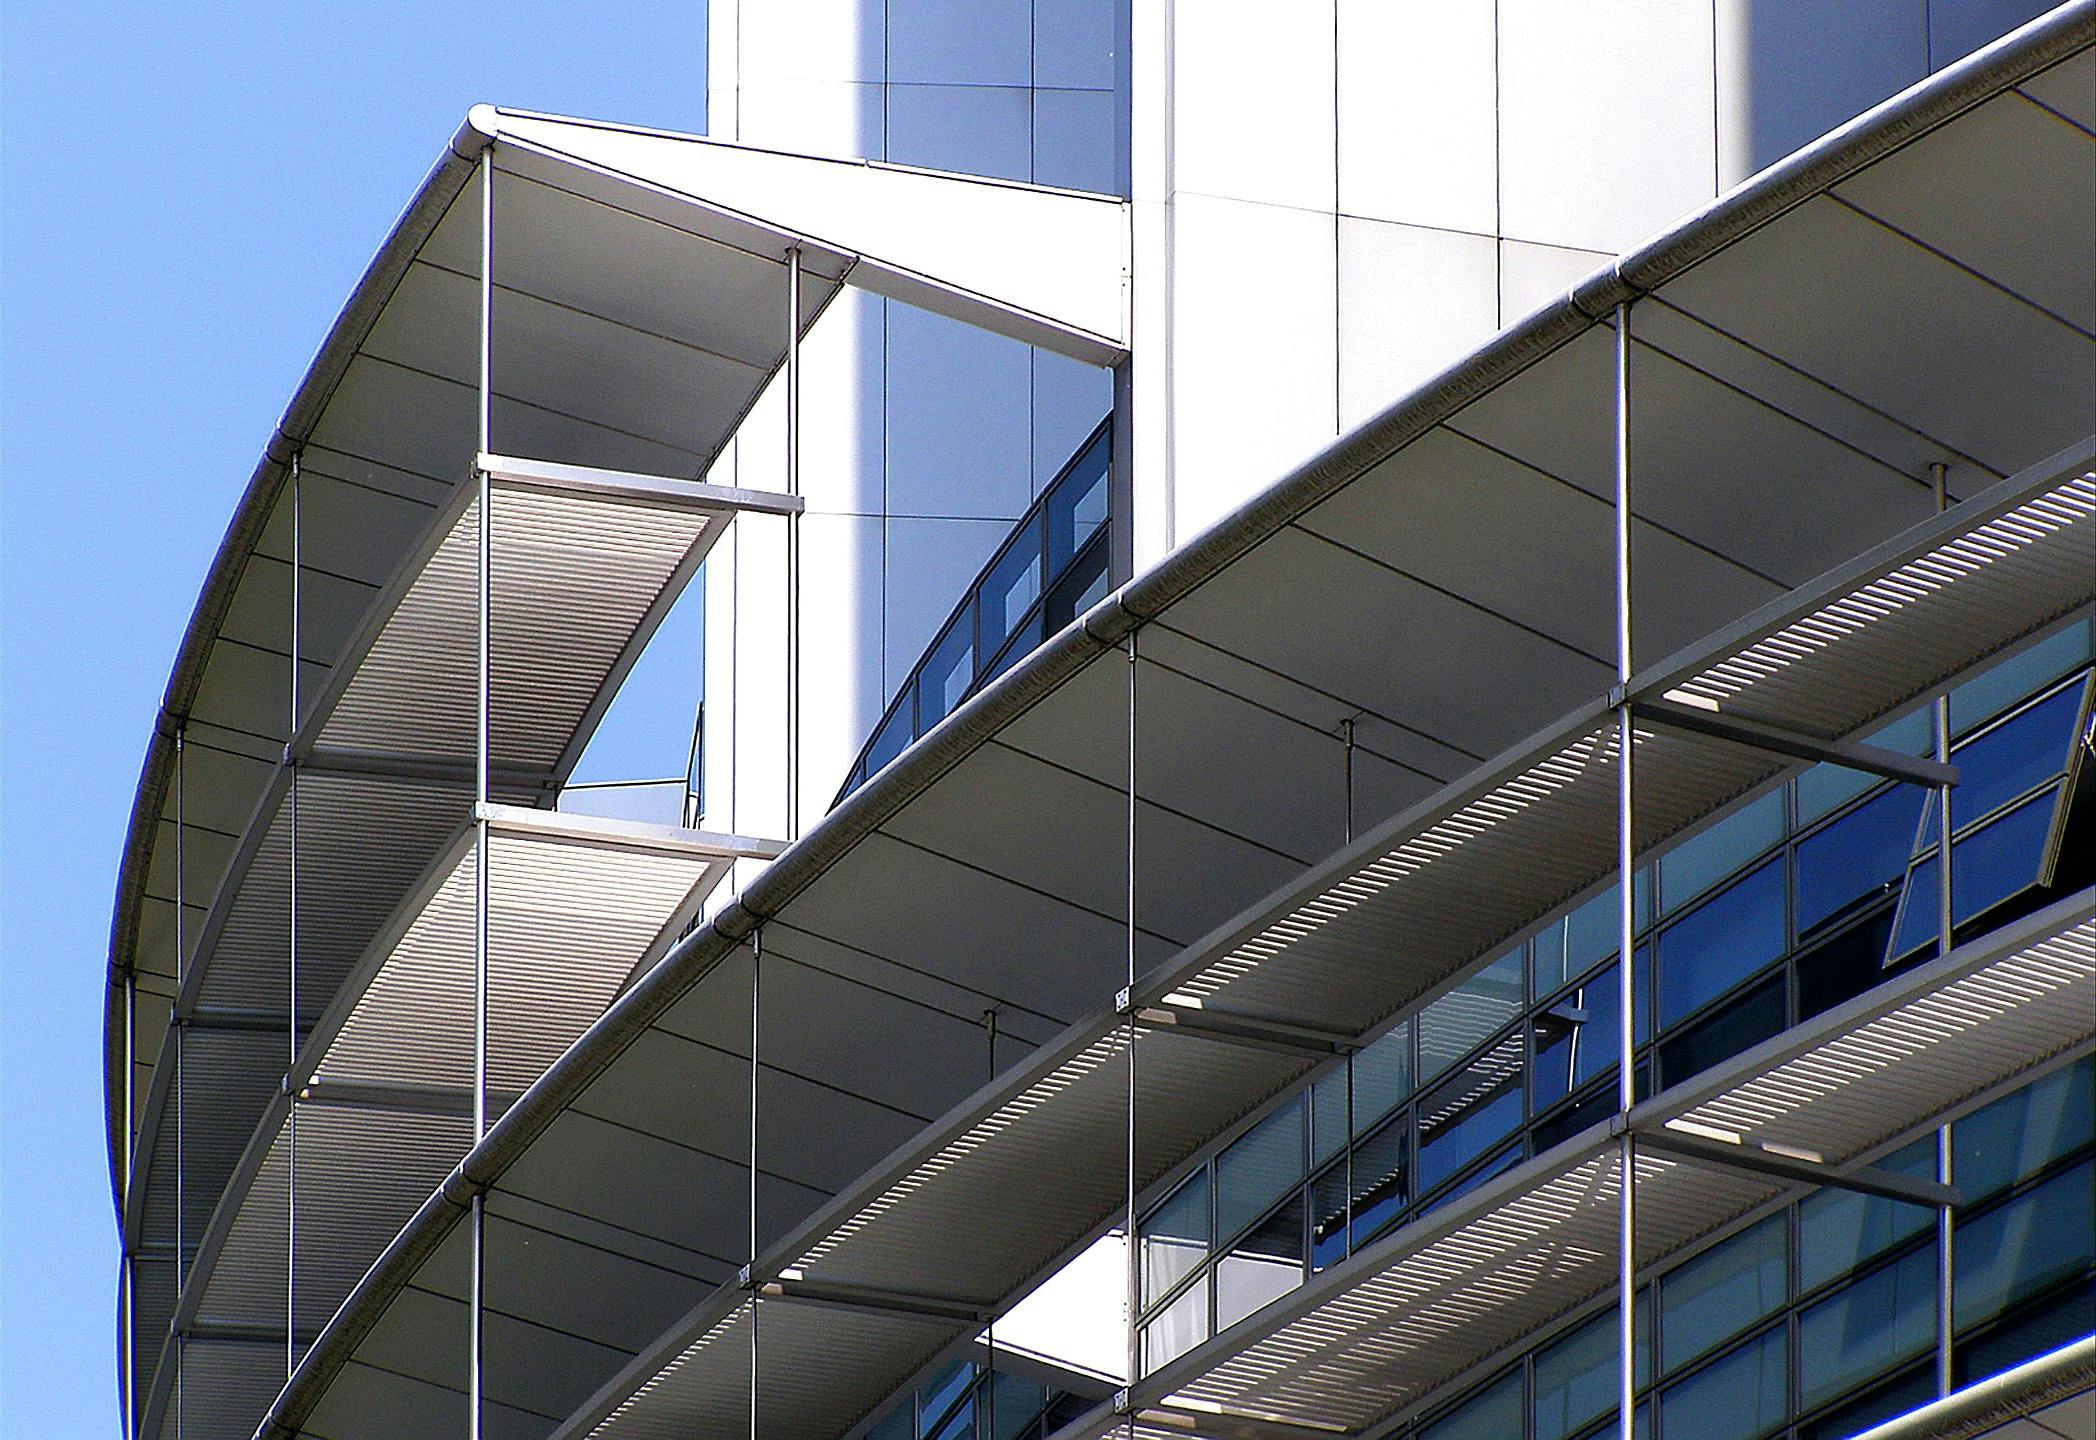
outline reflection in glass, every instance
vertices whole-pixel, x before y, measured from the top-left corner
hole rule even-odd
[[[1922,788],[1905,784],[1888,789],[1796,846],[1796,922],[1801,939],[1815,927],[1865,903],[1881,898],[1896,885],[1911,850],[1926,793]]]
[[[979,594],[981,651],[986,655],[993,653],[1015,631],[1041,593],[1040,524],[1038,520],[1017,532],[985,576]]]
[[[1959,1329],[1985,1321],[2086,1267],[2096,1253],[2096,1162],[2085,1162],[2053,1177],[2005,1205],[1971,1221],[1959,1223],[1954,1230],[1952,1298],[1955,1322]]]
[[[1516,1369],[1442,1418],[1420,1429],[1420,1440],[1501,1440],[1520,1435],[1522,1430],[1522,1390],[1520,1373]]]
[[[1140,1226],[1140,1255],[1143,1278],[1143,1302],[1145,1309],[1199,1265],[1206,1255],[1210,1241],[1208,1173],[1205,1166],[1189,1178],[1172,1196],[1153,1210]]]
[[[1282,1207],[1258,1226],[1218,1263],[1216,1271],[1216,1328],[1224,1329],[1303,1283],[1304,1211],[1300,1198]]]
[[[1741,808],[1668,852],[1657,863],[1662,916],[1678,909],[1712,885],[1781,841],[1784,833],[1784,795],[1780,787]]]
[[[1661,1422],[1667,1434],[1693,1436],[1700,1440],[1758,1440],[1783,1426],[1788,1410],[1788,1335],[1777,1326],[1686,1380],[1664,1391],[1660,1399]]]
[[[1205,1282],[1192,1285],[1160,1313],[1143,1331],[1142,1361],[1145,1372],[1152,1371],[1206,1340],[1209,1334],[1208,1288]]]
[[[1799,1318],[1801,1401],[1809,1409],[1927,1349],[1935,1343],[1936,1251],[1932,1245],[1909,1254],[1803,1312]]]
[[[1045,504],[1048,544],[1048,566],[1051,573],[1060,571],[1106,523],[1109,506],[1109,436],[1103,431],[1057,481]]]
[[[2096,1139],[2096,1059],[2084,1059],[2054,1072],[1956,1122],[1952,1131],[1953,1173],[1969,1205],[2031,1175],[2048,1163]]]
[[[1420,1193],[1431,1191],[1518,1129],[1523,1119],[1523,1047],[1519,1034],[1508,1037],[1420,1100],[1418,1182]]]
[[[1408,1128],[1401,1120],[1392,1123],[1360,1145],[1354,1157],[1352,1249],[1359,1249],[1390,1225],[1406,1202]]]
[[[1809,1195],[1799,1206],[1799,1285],[1806,1292],[1853,1270],[1899,1242],[1932,1227],[1937,1213],[1929,1208],[1842,1189],[1826,1188]],[[1932,1135],[1909,1145],[1877,1163],[1876,1167],[1921,1180],[1934,1180],[1936,1173],[1936,1143]]]
[[[1950,792],[1954,836],[1969,823],[2066,770],[2081,709],[2083,686],[2074,684],[1954,749],[1953,758],[1959,769],[1959,782]],[[1933,842],[1933,810],[1931,806],[1930,832],[1924,836],[1923,845]]]
[[[1661,1348],[1664,1370],[1672,1373],[1778,1309],[1787,1300],[1787,1219],[1778,1214],[1721,1243],[1666,1276],[1661,1285]]]
[[[1354,1109],[1353,1124],[1356,1135],[1364,1134],[1410,1094],[1410,1065],[1411,1023],[1395,1028],[1353,1056]]]
[[[1951,861],[1953,925],[1963,924],[2038,881],[2060,791],[2057,785],[1971,832],[1953,839]],[[1896,938],[1889,959],[1899,960],[1937,943],[1940,922],[1937,907],[1939,857],[1933,854],[1913,868],[1900,911]]]
[[[1664,1029],[1779,958],[1786,948],[1785,901],[1782,863],[1776,859],[1749,874],[1661,932],[1659,940],[1659,1023]]]
[[[1517,1017],[1524,1005],[1524,966],[1522,952],[1518,949],[1507,953],[1427,1006],[1419,1018],[1420,1082],[1431,1080]]]
[[[1299,1099],[1280,1108],[1236,1140],[1216,1160],[1216,1225],[1219,1239],[1226,1242],[1300,1180],[1304,1172],[1304,1107]]]
[[[919,683],[917,733],[924,733],[955,708],[967,694],[974,678],[973,620],[971,607],[965,607],[954,619],[928,656]]]

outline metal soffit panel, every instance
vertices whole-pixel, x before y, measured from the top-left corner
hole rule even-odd
[[[1366,1432],[1610,1286],[1615,1277],[1619,1156],[1607,1122],[1333,1268],[1273,1306],[1163,1367],[1130,1389],[1129,1407],[1195,1435],[1228,1418],[1274,1421],[1351,1435]],[[1696,1125],[1698,1135],[1726,1129],[1748,1143],[1775,1139],[1836,1163],[1901,1139],[2090,1042],[2086,1019],[2096,995],[2096,892],[2085,891],[1901,977],[1700,1077],[1682,1094],[1663,1094],[1632,1113],[1633,1130]],[[1646,1150],[1637,1159],[1638,1263],[1650,1265],[1782,1191],[1781,1183],[1729,1169],[1719,1184],[1709,1166]],[[1121,1433],[1127,1420],[1107,1405],[1064,1433],[1064,1440]]]
[[[307,1336],[317,1331],[396,1232],[470,1146],[473,1069],[473,825],[457,832],[354,969],[289,1073],[300,1100],[295,1119],[281,1094],[270,1103],[205,1230],[175,1321],[184,1331],[282,1330],[289,1277],[285,1268],[294,1155],[297,1179],[297,1329]],[[776,855],[775,843],[495,806],[490,814],[489,1080],[491,1112],[524,1087],[597,1016],[629,975],[662,953],[738,857]],[[169,1417],[177,1371],[163,1364],[147,1412],[147,1434]],[[281,1074],[281,1037],[264,1037]]]
[[[1305,1038],[1350,1043],[1418,1001],[1519,930],[1608,874],[1615,861],[1617,732],[1599,699],[1543,737],[1394,819],[1254,912],[1139,983],[1132,998],[1148,1025],[1137,1056],[1142,1122],[1141,1187],[1315,1063],[1312,1055],[1252,1050],[1163,1026],[1247,1018],[1296,1026]],[[1117,1015],[1100,1011],[932,1129],[759,1261],[760,1276],[797,1272],[806,1282],[921,1296],[993,1313],[1100,1226],[1121,1202],[1124,1179],[1096,1159],[1117,1152],[1126,1113],[1126,1027]],[[1923,526],[1632,683],[1633,696],[1672,688],[1676,677],[1767,675],[1766,655],[1782,653],[1784,696],[1841,735],[1860,729],[1999,648],[2096,598],[2096,485],[2079,450]],[[1787,766],[1780,755],[1654,725],[1636,731],[1639,847],[1646,850]],[[704,1365],[687,1350],[736,1299],[723,1292],[637,1360],[562,1434],[620,1436],[665,1403],[625,1399],[661,1364]],[[1870,679],[1858,679],[1852,654],[1870,654]],[[911,1374],[905,1345],[890,1381]],[[1872,633],[1880,621],[1896,631],[1893,644]]]
[[[1346,487],[1383,459],[1594,328],[1618,301],[1650,292],[1730,249],[1751,250],[1772,219],[2090,43],[2096,32],[2096,4],[2069,7],[1897,99],[1716,204],[1490,344],[1303,467],[1098,607],[966,705],[839,808],[710,925],[641,982],[517,1104],[463,1166],[456,1194],[433,1198],[364,1281],[271,1412],[268,1433],[289,1435],[318,1403],[337,1414],[327,1388],[453,1228],[469,1192],[496,1183],[575,1100],[763,920],[795,924],[797,898],[866,837],[982,744],[1026,715],[1050,725],[1089,723],[1055,698],[1135,629],[1153,621],[1175,622],[1178,604],[1320,501]],[[1457,786],[1453,797],[1401,821],[1422,829],[1600,730],[1601,703],[1595,699],[1563,723]],[[1732,752],[1739,768],[1705,791],[1690,773],[1676,803],[1684,816],[1721,802],[1775,769],[1761,753],[1654,726],[1638,742],[1657,757],[1672,745],[1685,773]],[[1365,845],[1322,872],[1278,908],[1297,906],[1370,856]],[[1770,506],[1811,486],[1810,473],[1772,472],[1760,480]],[[1898,529],[1920,506],[1914,497],[1854,537],[1857,550]],[[914,1159],[854,1196],[861,1208],[914,1167]],[[2030,404],[2035,434],[2060,423],[2041,395]],[[985,1113],[969,1106],[928,1149],[935,1150]],[[824,1238],[812,1229],[775,1253],[789,1260]],[[1000,1103],[1046,1073],[1030,1070],[990,1098]],[[2032,241],[2086,247],[2089,237],[2078,232]],[[1783,336],[1762,336],[1763,356],[1785,356]],[[1207,965],[1213,942],[1196,949],[1186,968]],[[1511,809],[1527,809],[1534,798],[1511,794]],[[1376,841],[1393,844],[1402,824],[1393,824]],[[1108,1014],[1089,1022],[1101,1034],[1115,1022]],[[1183,977],[1168,973],[1152,1003]],[[1084,1048],[1079,1042],[1055,1054],[1055,1064]],[[1542,403],[1554,416],[1566,413],[1569,402]],[[1841,591],[1813,596],[1812,605],[1838,598]]]

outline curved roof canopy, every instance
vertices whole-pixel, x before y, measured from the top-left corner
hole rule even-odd
[[[736,1286],[755,1188],[761,1287],[837,1256],[919,1268],[916,1295],[849,1285],[760,1309],[762,1411],[782,1434],[848,1431],[912,1372],[1011,1303],[1108,1222],[1121,1178],[1085,1126],[1117,1111],[1114,995],[1133,966],[1152,1009],[1232,1009],[1278,1046],[1224,1050],[1182,1013],[1143,1017],[1138,1047],[1187,1059],[1148,1068],[1144,1175],[1159,1176],[1326,1053],[1403,1013],[1608,870],[1614,841],[1594,833],[1612,663],[1613,316],[1630,303],[1635,693],[1839,742],[1918,702],[1929,687],[2088,608],[2088,429],[2096,397],[2096,3],[2070,4],[1867,114],[1627,255],[1358,429],[1102,604],[915,743],[609,1009],[448,1177],[335,1315],[271,1410],[266,1434],[335,1437],[447,1426],[463,1412],[463,1213],[475,1194],[487,1205],[491,1414],[532,1432],[674,1435],[703,1425],[710,1405],[747,1407],[749,1297]],[[1782,770],[1765,748],[1656,723],[1641,844],[1654,845]],[[1014,1166],[980,1166],[981,1189],[951,1186],[941,1237],[971,1263],[882,1246],[881,1225],[1001,1136],[1042,1219],[1009,1254],[968,1227],[998,1210]],[[757,1184],[746,1163],[753,939],[762,930]],[[1959,504],[1937,518],[1928,470],[1939,463]],[[980,1015],[990,1006],[1005,1047],[986,1059]],[[741,1357],[704,1379],[709,1348]]]

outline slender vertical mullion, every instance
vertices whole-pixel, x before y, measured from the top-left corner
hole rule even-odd
[[[184,1295],[188,1276],[186,1253],[186,1028],[179,1013],[179,997],[184,993],[187,977],[185,832],[186,828],[186,725],[176,730],[175,742],[176,876],[175,880],[176,1004],[171,1010],[175,1047],[176,1128],[175,1187],[176,1241],[174,1263],[178,1311]],[[183,1440],[186,1418],[186,1340],[178,1328],[174,1338],[176,1368],[174,1404],[176,1440]]]
[[[1628,689],[1631,676],[1630,343],[1628,303],[1617,306],[1615,342],[1615,571],[1618,761],[1619,1035],[1619,1113],[1627,1118],[1635,1104],[1635,968],[1634,845],[1632,771],[1634,736]],[[1620,1141],[1619,1274],[1619,1437],[1634,1440],[1635,1390],[1635,1144],[1626,1124]]]
[[[477,1148],[487,1130],[489,887],[490,668],[492,557],[492,483],[486,469],[476,463],[477,505],[477,572],[475,802],[475,878],[473,1028],[473,1142]],[[492,454],[492,378],[493,144],[480,157],[481,245],[480,249],[477,437],[479,454]],[[468,1387],[469,1437],[478,1440],[482,1433],[485,1259],[485,1198],[476,1191],[471,1204],[470,1302],[468,1308]]]
[[[287,1170],[286,1202],[285,1371],[288,1379],[296,1365],[297,1124],[297,1095],[292,1076],[297,1066],[299,995],[298,953],[299,927],[298,867],[300,840],[299,767],[293,753],[300,719],[299,673],[302,651],[302,564],[301,453],[294,449],[290,462],[291,534],[290,643],[287,738],[284,762],[288,772],[287,929],[287,1066],[284,1083],[286,1102]]]
[[[798,838],[800,827],[800,553],[800,515],[790,511],[786,517],[786,661],[786,776],[787,810],[785,835],[789,840]],[[786,446],[786,480],[789,497],[800,495],[802,251],[797,245],[787,249]]]
[[[1939,1395],[1948,1395],[1954,1387],[1953,1356],[1953,1212],[1949,1206],[1941,1206],[1937,1215],[1938,1269],[1937,1361],[1936,1374]],[[1948,955],[1954,946],[1951,785],[1939,786],[1935,797],[1938,809],[1938,946],[1940,955]],[[1950,762],[1951,744],[1950,695],[1947,687],[1934,702],[1935,758],[1946,765]],[[1946,1186],[1952,1183],[1951,1128],[1944,1124],[1937,1131],[1937,1180]],[[1948,509],[1947,466],[1939,461],[1931,466],[1937,513]]]
[[[1136,634],[1132,630],[1128,636],[1127,775],[1128,790],[1124,842],[1126,869],[1126,982],[1121,1005],[1127,1017],[1126,1195],[1126,1274],[1128,1323],[1126,1373],[1131,1388],[1141,1377],[1141,1349],[1138,1319],[1141,1313],[1141,1260],[1137,1226],[1137,1029],[1133,1001],[1137,959],[1136,902],[1137,898],[1136,839],[1137,807],[1137,690],[1138,654]],[[1214,1186],[1210,1183],[1210,1244],[1214,1241],[1212,1207]]]
[[[749,1260],[746,1276],[750,1316],[749,1438],[759,1440],[760,1415],[759,1287],[756,1270],[759,1246],[758,1182],[759,1168],[759,1065],[760,1061],[762,932],[760,925],[751,934],[752,960],[749,1043],[750,1053],[749,1084],[749,1155],[747,1249]]]

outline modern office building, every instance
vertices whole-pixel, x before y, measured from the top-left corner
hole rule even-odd
[[[2096,2],[1558,3],[714,0],[709,138],[480,106],[441,150],[277,425],[206,582],[151,739],[118,885],[108,1005],[109,1141],[124,1252],[117,1356],[126,1435],[161,1437],[996,1437],[2030,1437],[2096,1428]],[[645,813],[573,784],[582,751],[679,595],[704,589],[704,724]]]

